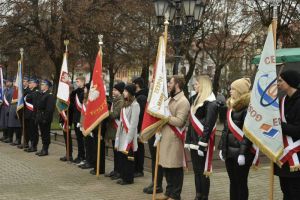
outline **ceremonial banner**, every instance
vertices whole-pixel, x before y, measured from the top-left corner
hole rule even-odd
[[[56,106],[58,111],[60,115],[63,119],[64,123],[62,128],[66,131],[67,129],[67,120],[68,120],[66,112],[68,110],[69,104],[69,97],[70,89],[69,82],[70,84],[69,78],[67,60],[67,53],[64,53],[62,66],[61,69],[58,87],[57,95],[57,99]]]
[[[103,120],[107,117],[108,117],[109,113],[106,99],[106,95],[104,87],[104,83],[102,77],[102,53],[101,49],[100,49],[97,55],[93,73],[92,80],[88,97],[85,108],[84,107],[82,127],[83,133],[85,136],[91,133],[92,130]]]
[[[20,115],[20,111],[24,106],[23,90],[22,75],[22,62],[20,61],[18,61],[18,69],[16,78],[14,86],[13,101],[11,102],[17,102],[17,108],[16,112],[18,117],[20,118],[21,114]]]
[[[148,99],[146,109],[144,116],[142,125],[141,138],[144,141],[146,141],[156,133],[157,129],[165,124],[169,115],[168,105],[168,101],[165,101],[168,99],[166,70],[165,61],[166,53],[166,49],[164,39],[162,35],[159,40],[159,44],[155,67],[153,75],[153,84],[151,84],[151,88],[149,91]]]
[[[282,132],[280,122],[280,117],[279,102],[277,94],[276,56],[275,57],[274,40],[272,30],[272,26],[270,26],[265,44],[262,53],[261,58],[251,94],[251,98],[243,129],[247,137],[264,153],[275,163],[281,155],[283,151],[283,145]]]
[[[0,67],[0,106],[2,104],[4,99],[3,100],[4,96],[4,87],[3,78],[3,74],[2,67]]]

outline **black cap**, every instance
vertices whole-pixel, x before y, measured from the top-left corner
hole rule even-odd
[[[34,83],[39,84],[39,80],[35,77],[31,77],[29,80],[29,82],[33,82]]]
[[[124,82],[120,82],[116,84],[115,84],[113,88],[114,88],[120,92],[122,94],[124,90],[125,86],[125,83]]]
[[[46,79],[42,80],[42,83],[47,85],[48,87],[52,87],[52,85],[51,81],[47,80],[49,79]]]
[[[293,70],[287,70],[283,72],[280,75],[281,78],[290,86],[296,89],[300,89],[300,75],[297,71]]]
[[[143,78],[141,77],[136,78],[133,82],[133,83],[138,85],[141,87],[139,88],[143,88],[141,89],[145,88],[145,82]]]
[[[31,79],[29,77],[25,75],[23,78],[23,80],[29,81]]]
[[[9,82],[13,82],[15,80],[12,78],[8,78],[4,81]]]
[[[126,85],[124,90],[125,90],[133,96],[135,96],[136,88],[137,87],[133,84],[129,84],[127,85]]]

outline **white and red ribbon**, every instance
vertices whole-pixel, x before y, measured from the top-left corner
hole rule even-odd
[[[242,141],[244,136],[244,132],[233,122],[232,117],[232,109],[228,109],[227,114],[227,119],[228,127],[231,132],[237,140],[241,142]],[[254,159],[252,163],[254,166],[258,166],[259,164],[259,149],[254,143],[250,149],[251,152],[255,155]]]
[[[83,105],[80,101],[77,94],[75,96],[75,104],[78,111],[81,112],[82,110]]]
[[[214,147],[215,140],[216,126],[217,125],[215,125],[210,135],[210,137],[208,143],[208,147],[206,159],[205,163],[204,174],[210,174],[212,171],[212,163]],[[190,114],[190,121],[192,125],[192,126],[198,135],[199,136],[203,137],[204,126],[203,125],[197,117],[191,111]]]
[[[300,164],[299,162],[299,158],[297,154],[300,150],[300,140],[297,140],[295,143],[291,137],[283,134],[284,151],[279,161],[283,164],[287,162],[288,161],[291,169],[292,168]],[[281,103],[281,118],[282,122],[286,123],[287,122],[285,116],[285,111],[284,107],[286,96],[284,96]]]
[[[5,106],[9,106],[10,105],[6,98],[6,95],[4,95],[3,100],[4,100],[4,104]]]
[[[129,130],[131,127],[130,123],[125,113],[125,109],[124,107],[121,111],[121,115],[120,113],[122,123],[123,125],[124,131],[125,129],[126,135],[129,131]],[[132,140],[131,142],[127,144],[126,151],[129,151],[130,149],[134,150],[134,144]]]
[[[28,110],[33,111],[34,111],[34,107],[33,104],[32,104],[28,102],[27,102],[26,98],[27,100],[27,96],[25,96],[24,99],[25,105]]]

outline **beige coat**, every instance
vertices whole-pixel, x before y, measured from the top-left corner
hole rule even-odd
[[[188,99],[185,97],[183,92],[181,92],[174,97],[170,99],[169,105],[169,109],[171,114],[171,116],[168,123],[162,128],[161,132],[162,136],[160,145],[160,149],[159,156],[160,156],[159,163],[162,167],[167,168],[178,168],[183,167],[184,153],[184,146],[183,141],[178,138],[168,124],[179,128],[181,128],[185,126],[188,119],[189,109],[190,111],[190,105]]]

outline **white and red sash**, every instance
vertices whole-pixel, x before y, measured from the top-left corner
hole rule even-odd
[[[34,111],[34,107],[33,104],[32,104],[28,102],[27,102],[26,98],[27,100],[27,96],[25,96],[24,99],[25,105],[28,110],[33,111]]]
[[[121,111],[121,114],[120,115],[124,130],[125,130],[126,134],[128,134],[129,130],[131,127],[130,123],[125,113],[125,108],[124,107]],[[127,145],[126,149],[127,153],[130,149],[134,150],[134,141],[132,141],[128,144]]]
[[[294,142],[292,138],[293,137],[288,136],[283,134],[284,151],[279,161],[282,165],[288,161],[291,171],[295,171],[293,169],[297,166],[299,166],[300,165],[299,160],[299,158],[297,154],[300,150],[300,140],[298,140]],[[286,97],[287,96],[283,97],[281,104],[281,118],[282,122],[286,123],[284,104],[285,102]]]
[[[119,126],[120,122],[120,120],[116,119],[112,119],[113,127],[117,130]],[[111,107],[111,112],[113,112],[113,103]]]
[[[206,159],[205,163],[204,174],[206,175],[210,175],[212,172],[212,163],[214,147],[215,140],[216,126],[217,125],[215,125],[210,135],[210,137],[208,143],[208,147]],[[192,125],[192,126],[198,135],[198,136],[203,137],[204,126],[203,125],[198,119],[192,111],[190,113],[190,121]],[[199,147],[197,145],[197,149],[192,148],[190,149],[198,150]]]
[[[182,145],[184,146],[184,142],[186,134],[186,129],[185,127],[181,128],[176,127],[169,124],[169,126],[177,137],[182,141]],[[184,150],[183,153],[183,167],[186,168],[187,168],[187,157]]]
[[[227,115],[227,119],[228,127],[231,132],[237,140],[241,142],[242,141],[244,136],[244,132],[233,122],[232,117],[232,109],[228,109]],[[252,164],[257,167],[259,164],[259,149],[254,143],[250,149],[250,150],[255,156],[253,161]]]
[[[78,111],[81,112],[82,111],[82,107],[83,105],[80,101],[77,94],[75,96],[75,104]]]
[[[4,100],[4,104],[5,106],[9,106],[10,105],[6,98],[6,95],[4,95],[3,100]]]

